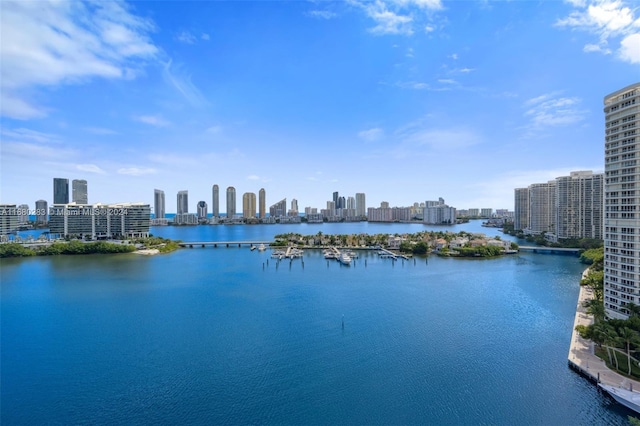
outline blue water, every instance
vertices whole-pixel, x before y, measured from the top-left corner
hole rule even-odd
[[[364,251],[350,268],[325,260],[320,251],[306,250],[303,260],[277,262],[265,254],[243,248],[208,248],[187,249],[161,256],[112,255],[1,260],[1,419],[3,424],[420,424],[624,424],[628,413],[567,367],[567,354],[582,267],[574,256],[523,254],[491,260],[421,259],[395,263]],[[154,229],[154,233],[189,240],[261,239],[270,232],[317,233],[318,227],[305,232],[295,225],[279,226],[226,226]],[[391,226],[380,232],[404,233],[403,225]],[[343,227],[335,233],[358,232]]]

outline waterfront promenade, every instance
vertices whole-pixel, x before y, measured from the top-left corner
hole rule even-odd
[[[574,328],[578,325],[589,325],[593,323],[593,316],[586,313],[586,309],[583,305],[583,302],[593,298],[592,291],[584,286],[580,286],[580,289],[572,333],[571,342],[568,358],[571,367],[577,370],[594,382],[598,382],[608,385],[640,391],[640,382],[625,377],[608,368],[603,360],[597,357],[594,352],[594,343],[590,340],[582,338]],[[588,268],[581,277],[584,278],[588,272]]]

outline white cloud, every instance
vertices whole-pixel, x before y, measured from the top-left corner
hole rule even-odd
[[[158,116],[147,115],[144,115],[140,116],[135,116],[133,119],[142,123],[152,125],[158,127],[166,127],[170,125],[171,125],[171,123]]]
[[[631,63],[640,63],[640,18],[636,18],[635,14],[637,9],[631,9],[621,0],[600,0],[580,1],[574,0],[569,2],[576,8],[568,16],[556,22],[556,26],[574,28],[588,32],[598,37],[598,43],[589,43],[582,48],[586,52],[599,52],[605,54],[611,53],[610,44],[620,43],[617,57],[624,61]]]
[[[94,127],[85,127],[84,130],[90,133],[97,135],[114,135],[119,133],[111,129],[106,128]]]
[[[24,142],[11,142],[3,141],[0,145],[0,150],[3,161],[7,160],[9,158],[18,158],[25,159],[30,162],[59,159],[67,159],[75,154],[73,151],[66,149],[62,149],[48,145],[44,145]]]
[[[526,110],[524,114],[530,121],[528,127],[531,131],[545,127],[554,126],[563,126],[573,124],[583,120],[585,116],[586,111],[579,108],[581,101],[578,97],[562,97],[556,92],[546,94],[530,99],[524,103]]]
[[[101,174],[106,174],[106,172],[96,165],[92,164],[78,164],[77,166],[76,164],[76,169],[81,171],[86,172]]]
[[[306,13],[306,15],[310,17],[318,18],[327,20],[336,17],[337,15],[336,13],[324,10],[313,10]]]
[[[2,91],[2,115],[17,119],[29,119],[47,116],[47,109],[37,105],[27,94],[34,93],[28,89],[38,86],[56,86],[62,84],[80,84],[94,77],[107,78],[130,78],[146,61],[155,57],[159,51],[150,39],[149,34],[154,28],[151,21],[134,15],[128,5],[118,1],[85,3],[77,2],[20,1],[22,2],[1,2],[0,24],[3,41],[0,45],[2,64],[0,68],[0,87]]]
[[[183,31],[177,35],[176,38],[179,41],[186,44],[195,44],[196,42],[196,37],[187,31]]]
[[[384,137],[384,130],[380,128],[370,128],[372,129],[365,130],[358,132],[358,137],[363,140],[367,142],[373,142],[379,140]]]
[[[120,174],[134,176],[139,176],[148,174],[152,174],[156,173],[156,170],[152,168],[142,167],[127,167],[125,168],[121,168],[117,170],[117,173]]]
[[[621,42],[621,46],[619,52],[620,58],[625,61],[631,63],[636,64],[640,63],[640,33],[635,33],[637,34],[632,34],[624,38]]]
[[[414,27],[419,28],[423,28],[427,32],[431,32],[435,30],[435,26],[423,21],[431,19],[431,12],[440,10],[443,8],[440,0],[376,0],[370,1],[350,0],[349,3],[358,7],[371,19],[375,22],[375,26],[369,29],[370,32],[377,35],[412,35],[414,32]]]
[[[40,143],[55,142],[59,140],[58,136],[41,132],[36,131],[29,129],[24,128],[8,129],[2,128],[0,132],[3,136],[8,137],[19,139],[23,139],[29,140]]]
[[[449,57],[454,60],[457,60],[459,58],[458,54],[455,53],[449,56]]]
[[[197,107],[206,105],[207,101],[195,85],[192,83],[190,74],[186,74],[182,66],[178,65],[172,65],[172,60],[170,60],[164,65],[163,74],[164,80],[176,90],[193,106]]]
[[[201,35],[201,39],[205,41],[211,40],[210,39],[210,35],[206,33],[202,33]]]
[[[250,175],[246,177],[247,180],[251,180],[256,181],[260,180],[260,177],[256,175]]]

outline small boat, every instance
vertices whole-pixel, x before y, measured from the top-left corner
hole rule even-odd
[[[258,247],[258,249],[261,253],[262,252],[266,250],[266,246],[264,244],[260,244]]]
[[[637,413],[640,413],[640,393],[618,387],[607,385],[600,383],[599,386],[607,392],[614,400]]]
[[[327,250],[326,249],[323,253],[325,259],[335,259],[336,257],[333,251]]]
[[[339,255],[338,260],[341,264],[346,265],[350,265],[352,260],[348,253],[344,252]]]

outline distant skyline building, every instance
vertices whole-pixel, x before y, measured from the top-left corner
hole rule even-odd
[[[35,202],[36,216],[36,224],[41,225],[48,223],[48,204],[46,200],[38,200]]]
[[[529,191],[529,187],[525,188],[516,188],[514,191],[514,230],[523,230],[529,228],[529,210],[530,206]]]
[[[638,162],[640,158],[640,81],[621,89],[604,97],[605,129],[604,238],[604,305],[607,317],[621,319],[627,319],[630,311],[625,306],[630,303],[640,305],[640,169]]]
[[[197,205],[197,217],[199,221],[203,221],[207,219],[208,210],[207,207],[208,207],[206,202],[204,201],[199,201]]]
[[[346,202],[346,208],[355,210],[355,204],[356,206],[355,197],[352,196],[348,196]]]
[[[18,229],[18,221],[17,208],[16,204],[0,204],[0,241],[7,241],[7,235],[14,231]]]
[[[78,204],[88,204],[88,195],[87,180],[75,179],[72,182],[72,201]]]
[[[604,173],[595,174],[590,171],[576,171],[567,176],[556,178],[555,225],[557,239],[584,238],[603,239],[603,220],[604,212],[603,208],[604,194],[603,190],[604,182]]]
[[[139,203],[125,203],[105,205],[100,203],[86,205],[71,203],[54,205],[50,209],[49,233],[63,237],[70,236],[82,238],[89,237],[93,239],[140,237],[148,237],[150,222],[150,205]]]
[[[53,204],[69,204],[69,180],[65,178],[53,178]]]
[[[297,198],[296,200],[294,197],[291,202],[291,207],[289,212],[288,213],[289,216],[298,216],[299,211]]]
[[[154,189],[154,219],[160,219],[165,218],[166,213],[165,208],[165,195],[164,190]]]
[[[188,208],[188,190],[182,190],[177,193],[177,209],[176,214],[178,215],[187,214],[189,209]]]
[[[228,219],[233,219],[236,214],[236,191],[233,186],[229,186],[226,191],[226,215]]]
[[[262,219],[266,217],[266,193],[264,188],[259,189],[259,197],[258,195],[259,201],[259,217]]]
[[[26,225],[29,221],[29,206],[26,204],[22,204],[18,206],[18,213],[17,215],[18,225]]]
[[[214,218],[218,218],[220,216],[219,201],[219,186],[215,183],[212,187],[212,214]]]
[[[256,197],[255,193],[248,192],[243,194],[243,218],[248,219],[252,219],[256,217]]]
[[[366,216],[367,211],[366,202],[366,198],[365,193],[357,193],[355,194],[356,204],[355,208],[356,210],[356,215],[359,216]]]
[[[527,229],[529,233],[534,234],[546,233],[555,234],[555,225],[556,181],[554,180],[546,183],[536,183],[529,186],[529,225]]]
[[[272,217],[279,217],[286,216],[286,198],[285,198],[271,206],[269,210],[269,215]]]

